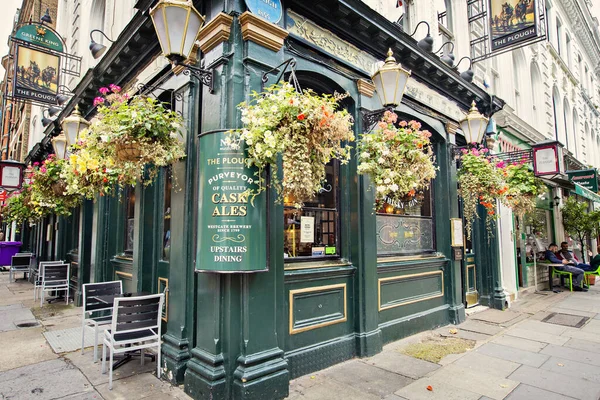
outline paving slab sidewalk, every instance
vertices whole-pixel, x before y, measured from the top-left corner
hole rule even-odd
[[[600,286],[593,286],[588,293],[533,293],[526,296],[521,303],[516,301],[508,311],[489,310],[472,313],[462,325],[444,327],[386,345],[382,353],[370,358],[354,360],[293,380],[290,386],[290,399],[315,400],[335,399],[358,400],[378,398],[385,400],[418,400],[422,399],[459,400],[487,400],[491,399],[534,400],[600,399],[600,376],[597,372],[600,365],[600,308],[595,300],[600,293]],[[415,359],[400,353],[402,348],[432,337],[458,337],[477,341],[475,348],[462,354],[449,354],[437,364]],[[580,327],[566,326],[579,321],[581,317],[589,318]],[[356,369],[360,362],[368,366]],[[376,376],[382,383],[378,386]]]

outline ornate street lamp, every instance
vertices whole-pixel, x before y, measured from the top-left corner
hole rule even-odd
[[[52,145],[54,149],[55,154],[58,159],[65,159],[67,155],[67,140],[63,132],[60,133],[60,134],[52,139]]]
[[[406,85],[411,72],[404,69],[401,65],[397,64],[391,49],[389,48],[385,62],[373,75],[372,78],[375,88],[383,106],[386,107],[396,107],[401,102]]]
[[[462,131],[468,144],[478,144],[482,142],[488,123],[489,119],[482,115],[478,110],[474,100],[471,105],[471,108],[465,118],[459,122]]]
[[[155,7],[151,9],[150,15],[157,34],[163,55],[167,58],[175,65],[185,67],[184,74],[193,74],[203,85],[208,86],[211,93],[214,91],[213,85],[214,79],[214,70],[207,70],[189,65],[184,64],[185,60],[188,59],[193,49],[194,44],[203,25],[205,18],[195,9],[191,0],[159,0]]]
[[[89,127],[90,123],[84,118],[82,116],[79,110],[78,105],[76,105],[74,110],[71,115],[70,115],[63,120],[61,125],[64,133],[66,134],[66,141],[67,145],[71,145],[76,144],[79,138],[81,131]]]
[[[385,111],[391,110],[400,104],[409,78],[412,73],[408,70],[404,69],[401,65],[397,63],[390,48],[387,53],[387,57],[384,63],[372,76],[372,80],[383,107],[381,110],[362,112],[363,128],[366,132],[370,131],[377,121],[381,119]]]

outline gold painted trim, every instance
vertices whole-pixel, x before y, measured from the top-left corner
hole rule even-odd
[[[363,79],[358,79],[357,84],[357,86],[358,92],[370,98],[372,98],[374,94],[375,90],[375,85],[370,81]]]
[[[115,275],[122,276],[130,278],[133,278],[133,275],[130,273],[128,273],[120,271],[115,271]]]
[[[312,269],[318,269],[340,267],[348,267],[353,265],[348,262],[343,261],[339,261],[334,261],[325,262],[321,261],[317,262],[306,261],[308,262],[288,263],[284,263],[284,270],[287,271],[295,270]]]
[[[442,255],[435,255],[433,256],[411,256],[389,257],[378,257],[377,259],[377,264],[384,263],[404,261],[426,260],[443,259],[446,257]]]
[[[347,287],[346,283],[329,285],[299,289],[289,290],[289,331],[290,335],[299,333],[319,328],[347,321]],[[293,309],[294,303],[294,295],[301,293],[306,293],[324,291],[328,289],[338,289],[343,287],[344,307],[343,318],[338,319],[317,324],[300,328],[294,329],[294,313]]]
[[[473,268],[474,283],[473,287],[475,292],[476,291],[477,291],[476,283],[477,285],[476,278],[476,265],[474,264],[471,265],[467,265],[467,274],[466,278],[467,284],[467,291],[470,291],[469,278],[469,269],[472,268]]]
[[[253,14],[247,11],[240,15],[239,20],[241,27],[243,40],[246,41],[250,40],[277,53],[283,46],[284,40],[288,35],[288,31]]]
[[[433,271],[422,273],[405,275],[383,278],[378,278],[378,311],[381,311],[401,306],[415,303],[432,299],[442,297],[444,296],[444,280],[443,271]],[[441,277],[441,294],[419,299],[411,300],[383,307],[382,308],[381,301],[381,291],[382,283],[395,280],[400,281],[404,279],[420,276],[425,276],[438,275],[438,273]]]
[[[207,53],[221,43],[228,41],[230,36],[233,17],[225,13],[221,12],[200,30],[198,37],[200,48],[203,53]]]
[[[163,292],[160,292],[160,285],[161,281],[165,282],[165,316],[160,318],[165,322],[168,322],[168,311],[169,291],[168,289],[169,285],[169,280],[166,278],[159,277],[158,280],[158,285],[157,287],[159,291],[159,294]]]

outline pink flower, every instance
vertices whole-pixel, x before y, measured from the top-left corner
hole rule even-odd
[[[400,121],[399,124],[399,126],[404,128],[405,127],[408,125],[406,121]]]
[[[472,148],[472,154],[476,156],[479,156],[480,155],[480,151],[479,153],[478,149],[474,148],[473,150]]]
[[[105,100],[103,99],[105,98],[100,97],[96,97],[94,100],[93,105],[96,106],[100,104],[103,104]]]
[[[43,165],[40,169],[40,170],[42,173],[46,173],[47,171],[46,167],[44,166]]]
[[[497,163],[496,166],[496,167],[501,169],[506,167],[506,165],[504,161],[501,161]]]
[[[421,126],[422,125],[418,122],[413,120],[409,123],[411,127],[414,130],[418,130]]]
[[[462,149],[462,153],[466,155],[468,152],[468,150],[466,149]]]
[[[38,166],[41,164],[38,162],[34,162],[33,164],[34,166]]]
[[[485,148],[484,148],[480,150],[482,153],[488,153],[489,151],[489,149]]]
[[[379,121],[381,122],[377,122],[379,123],[377,124],[380,129],[384,129],[387,128],[387,123],[383,121]]]
[[[121,91],[121,87],[118,86],[114,84],[110,84],[109,86],[110,90],[114,93],[117,93]]]
[[[107,89],[109,88],[103,87],[99,89],[99,92],[104,95],[105,95],[111,90]]]

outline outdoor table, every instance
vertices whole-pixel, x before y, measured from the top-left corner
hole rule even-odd
[[[94,298],[101,302],[108,304],[113,304],[115,298],[127,298],[148,295],[151,293],[145,292],[137,292],[133,293],[126,293],[110,295],[98,296],[94,296]],[[123,365],[132,360],[134,356],[140,356],[141,354],[139,350],[124,353],[123,358],[116,360],[113,364],[113,370]],[[144,353],[145,357],[149,357],[153,361],[155,361],[155,356],[151,354],[145,354]]]
[[[549,285],[549,290],[552,291],[554,290],[553,281],[553,276],[552,271],[553,267],[562,267],[563,265],[564,264],[546,263],[542,263],[540,264],[544,265],[548,267],[549,281],[548,279]],[[562,286],[563,280],[562,275],[560,279],[561,283],[561,287]]]

